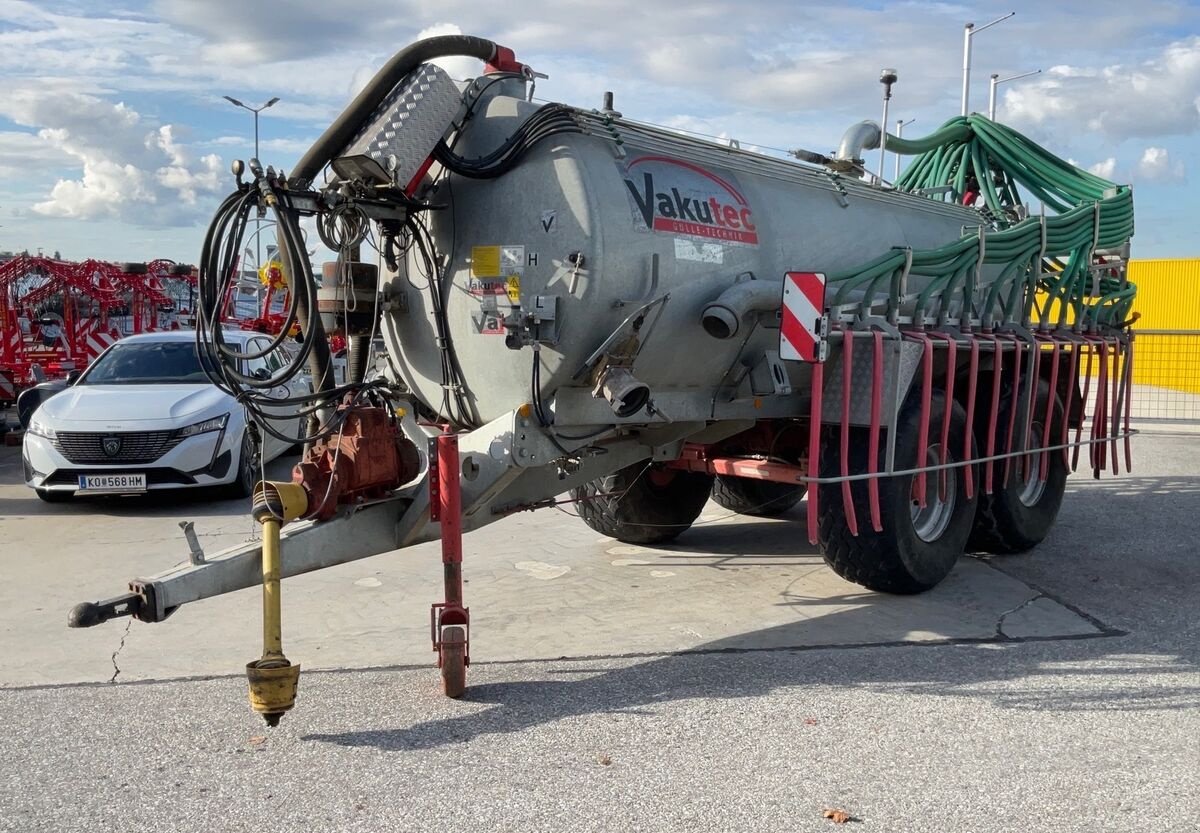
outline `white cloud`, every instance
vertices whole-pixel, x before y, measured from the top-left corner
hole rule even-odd
[[[1172,161],[1167,148],[1157,147],[1147,147],[1135,169],[1136,177],[1142,180],[1163,182],[1180,181],[1185,178],[1184,165],[1182,161]]]
[[[46,198],[34,203],[31,210],[44,216],[89,220],[109,218],[155,227],[195,223],[209,209],[197,210],[203,197],[216,195],[221,189],[222,160],[213,153],[195,159],[172,125],[156,126],[146,123],[138,112],[121,102],[113,103],[94,96],[19,88],[0,103],[0,114],[22,125],[35,128],[44,152],[59,154],[67,165],[80,171],[78,178],[59,178]]]
[[[1007,91],[1004,96],[1004,114],[1007,121],[1019,127],[1070,123],[1117,140],[1140,136],[1186,135],[1200,130],[1200,35],[1167,45],[1157,56],[1141,63],[1098,67],[1060,65],[1052,67],[1034,80]]]
[[[1113,156],[1088,167],[1088,171],[1105,179],[1113,180],[1116,169],[1116,160]]]

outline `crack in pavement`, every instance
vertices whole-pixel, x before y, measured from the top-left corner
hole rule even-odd
[[[1040,599],[1049,598],[1044,594],[1040,592],[1014,607],[1001,613],[997,621],[995,628],[995,637],[998,639],[1010,639],[1011,637],[1004,632],[1003,628],[1005,621],[1008,616],[1017,612]]]
[[[111,654],[111,660],[114,670],[114,672],[108,683],[114,683],[121,672],[116,659],[123,649],[125,645],[128,634],[129,635],[133,619],[131,617],[127,622],[126,627],[121,637],[120,642],[116,650]]]

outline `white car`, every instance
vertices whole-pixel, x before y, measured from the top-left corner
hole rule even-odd
[[[234,496],[247,496],[261,476],[260,461],[254,456],[244,408],[210,382],[201,366],[191,330],[134,335],[118,341],[103,352],[73,384],[43,402],[32,414],[23,442],[24,480],[44,501],[57,502],[75,495],[139,493],[164,489],[221,486]],[[224,334],[227,343],[240,352],[262,351],[269,343],[268,336],[232,329]],[[295,407],[282,404],[271,426],[287,437],[300,437],[302,428]],[[266,378],[282,365],[275,354],[246,362],[246,373]],[[262,457],[269,462],[293,445],[262,431]],[[309,381],[301,374],[285,389],[270,391],[278,397],[309,392]]]

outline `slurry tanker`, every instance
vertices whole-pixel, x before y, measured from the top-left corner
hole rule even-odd
[[[470,616],[463,593],[464,533],[525,510],[571,502],[588,526],[619,541],[656,545],[685,533],[710,497],[734,513],[794,517],[836,573],[873,591],[911,595],[937,586],[964,552],[1014,553],[1037,546],[1051,528],[1082,449],[1093,473],[1129,467],[1132,287],[1125,270],[1133,222],[1132,191],[1069,165],[1012,130],[977,114],[953,119],[925,139],[899,139],[867,121],[849,128],[836,154],[775,158],[626,119],[607,102],[598,110],[532,100],[536,73],[506,48],[477,37],[448,36],[419,41],[395,54],[290,172],[235,162],[236,187],[220,206],[205,240],[200,268],[198,350],[212,380],[243,402],[261,432],[269,432],[278,390],[297,373],[311,373],[314,390],[299,403],[310,425],[291,483],[262,482],[252,504],[263,540],[190,560],[163,574],[131,581],[125,594],[73,608],[69,624],[88,627],[122,615],[159,623],[184,604],[261,584],[265,650],[247,667],[252,705],[273,724],[293,705],[299,671],[282,650],[280,579],[441,538],[446,595],[431,607],[431,632],[446,695],[461,696],[470,659]],[[220,311],[251,216],[274,214],[291,303],[267,373],[246,371],[248,359],[222,340]],[[894,184],[866,174],[862,155],[880,145],[913,158]],[[299,224],[308,217],[336,258],[314,277]],[[479,58],[479,77],[457,83],[433,62],[448,55]],[[334,384],[328,344],[337,335],[350,346],[346,384]],[[387,355],[376,362],[370,345],[381,338]]]

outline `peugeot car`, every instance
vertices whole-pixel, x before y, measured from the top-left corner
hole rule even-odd
[[[24,480],[44,501],[55,502],[77,495],[134,494],[163,489],[220,486],[231,496],[246,496],[260,477],[260,462],[272,460],[294,445],[262,432],[262,455],[255,455],[243,407],[209,381],[200,363],[192,331],[176,331],[131,336],[113,344],[70,386],[42,402],[32,414],[23,441]],[[237,330],[225,332],[225,341],[240,352],[261,351],[270,341],[261,334]],[[272,427],[287,437],[299,437],[301,426],[295,408],[282,403]],[[246,362],[246,373],[267,378],[280,366],[275,355]],[[291,387],[271,392],[280,398],[308,392],[308,379],[298,376]]]

